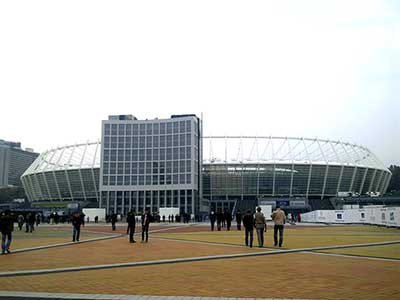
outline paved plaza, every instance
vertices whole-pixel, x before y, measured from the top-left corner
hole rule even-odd
[[[40,225],[33,234],[15,230],[11,255],[0,255],[0,299],[133,299],[137,300],[190,299],[196,300],[233,298],[290,299],[400,299],[400,289],[398,282],[400,275],[400,230],[373,226],[299,225],[286,227],[283,248],[273,247],[271,225],[266,234],[266,245],[260,249],[255,238],[254,248],[244,247],[244,232],[232,227],[232,231],[210,231],[207,224],[152,224],[149,243],[140,243],[140,232],[136,236],[137,243],[129,243],[125,225],[117,226],[117,231],[112,231],[109,225],[88,224],[82,230],[80,243],[71,243],[71,225]]]

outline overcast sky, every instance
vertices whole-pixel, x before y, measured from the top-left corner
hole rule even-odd
[[[140,119],[167,118],[172,114],[189,113],[204,114],[204,135],[264,135],[318,137],[355,143],[367,146],[387,165],[400,163],[400,1],[264,1],[166,1],[0,1],[0,139],[22,142],[22,147],[31,147],[40,152],[58,146],[99,139],[101,123],[110,114],[132,114]]]

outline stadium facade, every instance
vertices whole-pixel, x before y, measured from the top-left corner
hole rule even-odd
[[[30,201],[90,201],[97,202],[108,210],[126,214],[131,208],[141,212],[144,207],[150,207],[154,212],[160,207],[180,207],[181,211],[195,213],[210,209],[252,206],[261,200],[278,199],[291,200],[322,201],[336,196],[341,192],[350,192],[362,194],[373,192],[384,194],[391,178],[391,173],[370,150],[365,147],[354,144],[328,140],[290,137],[252,136],[201,136],[196,119],[189,118],[191,123],[197,130],[190,133],[191,144],[187,146],[186,119],[151,120],[144,122],[128,122],[121,120],[117,122],[105,122],[103,126],[102,139],[108,135],[110,144],[113,140],[111,132],[107,135],[105,124],[119,124],[125,124],[121,140],[116,132],[114,142],[118,144],[116,151],[111,154],[111,146],[102,147],[101,142],[90,142],[51,149],[41,154],[20,178]],[[143,126],[144,132],[135,134],[127,129],[126,124],[137,124],[140,131],[140,124],[151,124],[154,131],[154,124],[171,123],[172,133],[146,132],[147,127]],[[191,158],[179,154],[183,145],[190,148]],[[173,144],[161,144],[164,134],[166,143],[170,134]],[[196,179],[195,164],[198,164],[201,175]],[[114,155],[115,161],[105,160],[104,155]],[[197,151],[194,146],[196,136],[200,137]],[[142,159],[132,160],[132,155],[144,155]],[[193,157],[198,157],[199,161],[195,162]],[[179,125],[173,125],[175,120]]]

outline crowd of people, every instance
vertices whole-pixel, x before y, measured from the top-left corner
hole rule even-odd
[[[237,210],[235,217],[237,226],[237,230],[241,231],[242,223],[245,230],[245,245],[253,248],[254,228],[256,231],[259,247],[264,247],[264,233],[267,232],[267,225],[265,216],[261,211],[261,207],[257,207],[255,215],[248,209],[243,216],[240,210]],[[278,205],[271,216],[274,223],[274,246],[282,247],[283,243],[283,237],[284,225],[286,222],[286,214]],[[223,213],[220,208],[217,212],[211,211],[209,217],[211,225],[211,231],[214,231],[215,227],[215,223],[217,223],[217,230],[221,231],[224,226],[229,231],[231,227],[232,215],[227,209]]]
[[[2,234],[2,254],[6,254],[11,253],[10,248],[14,226],[14,222],[18,222],[18,229],[22,230],[25,223],[25,232],[33,232],[38,225],[42,222],[43,218],[41,214],[30,213],[16,216],[8,210],[0,214],[0,231]],[[127,224],[126,233],[129,237],[129,243],[135,243],[134,235],[135,236],[136,223],[140,221],[141,227],[141,242],[148,242],[150,222],[157,222],[181,222],[187,223],[191,220],[189,214],[161,216],[157,214],[151,214],[147,207],[144,212],[138,216],[132,210],[127,214],[126,219]],[[249,247],[253,247],[254,233],[255,229],[259,247],[264,247],[264,235],[267,230],[266,219],[259,206],[254,214],[249,209],[242,215],[241,211],[237,210],[235,217],[237,230],[241,231],[243,224],[245,235],[245,245]],[[274,241],[274,246],[282,247],[283,243],[283,238],[284,226],[286,222],[286,214],[278,205],[271,215],[274,225],[273,235]],[[215,231],[215,224],[218,231],[220,231],[224,228],[230,232],[233,217],[230,211],[220,209],[216,212],[210,211],[209,218],[211,225],[211,230]],[[85,215],[79,211],[67,217],[67,222],[72,224],[72,242],[79,242],[81,229],[81,226],[85,226]],[[112,230],[115,231],[117,221],[123,217],[111,212],[105,219],[111,223]],[[53,213],[47,218],[49,224],[52,219],[52,223],[59,224],[60,218],[57,213]],[[291,221],[300,220],[300,215],[293,217],[292,213]],[[98,215],[94,219],[96,224],[98,221]]]

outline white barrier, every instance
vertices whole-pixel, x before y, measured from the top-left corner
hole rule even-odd
[[[85,215],[85,222],[88,217],[90,222],[94,221],[96,216],[98,217],[99,221],[105,221],[105,214],[106,216],[105,209],[103,208],[86,208],[82,209],[82,211]]]
[[[322,223],[345,224],[368,224],[385,226],[396,227],[400,227],[400,207],[389,207],[385,208],[381,207],[374,207],[370,208],[366,207],[362,209],[331,210],[318,210],[302,214],[301,218],[303,222]]]

